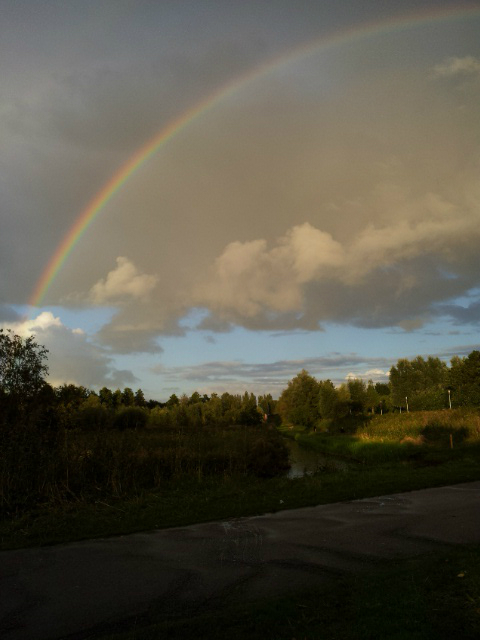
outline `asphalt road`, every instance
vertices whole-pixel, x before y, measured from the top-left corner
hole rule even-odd
[[[465,484],[281,512],[260,516],[42,548],[0,552],[0,636],[5,640],[49,640],[66,638],[78,640],[117,628],[118,624],[164,616],[194,613],[208,607],[285,593],[289,590],[328,583],[346,572],[360,572],[382,559],[409,557],[458,544],[480,542],[480,482]]]

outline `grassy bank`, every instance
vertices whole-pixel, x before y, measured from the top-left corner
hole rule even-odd
[[[301,507],[471,481],[480,479],[480,460],[474,457],[461,460],[453,460],[438,464],[417,465],[409,462],[392,463],[375,466],[355,465],[344,472],[322,473],[309,477],[290,479],[279,477],[264,479],[246,476],[198,478],[190,477],[170,481],[154,491],[145,492],[129,499],[111,498],[55,504],[40,504],[16,517],[4,520],[0,525],[0,549],[43,545],[89,538],[124,534],[138,531],[191,524],[198,522],[259,514]]]
[[[323,421],[315,432],[296,427],[282,429],[284,435],[295,438],[301,446],[325,454],[342,457],[361,464],[375,465],[395,461],[413,461],[429,463],[438,463],[480,455],[480,416],[477,410],[436,411],[388,414],[384,416],[364,417],[353,416],[335,424],[330,421]]]
[[[159,638],[206,639],[280,639],[364,640],[376,638],[419,640],[449,640],[454,637],[460,640],[472,640],[480,637],[480,546],[465,546],[446,554],[382,563],[371,572],[342,577],[325,589],[316,588],[284,597],[240,604],[217,610],[202,610],[185,617],[155,620],[155,615],[152,611],[148,620],[136,620],[131,623],[134,629],[105,636],[101,640],[151,640]]]

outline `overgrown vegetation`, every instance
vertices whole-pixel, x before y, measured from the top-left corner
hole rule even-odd
[[[43,413],[17,423],[1,431],[0,504],[5,515],[18,513],[39,503],[54,505],[58,503],[139,497],[145,491],[161,488],[165,482],[184,477],[203,478],[209,476],[224,477],[250,474],[256,477],[271,477],[288,469],[288,452],[277,431],[271,428],[250,426],[208,427],[199,430],[189,426],[153,427],[147,428],[144,423],[139,423],[131,408],[117,414],[117,429],[90,431],[60,429],[54,412]],[[44,426],[39,429],[40,420]]]

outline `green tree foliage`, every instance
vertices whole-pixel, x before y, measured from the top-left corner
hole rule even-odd
[[[43,346],[38,345],[33,337],[23,338],[9,331],[0,331],[0,514],[4,509],[13,511],[35,502],[37,487],[47,487],[50,470],[61,467],[58,454],[63,445],[63,431],[56,407],[57,399],[53,388],[44,381],[48,370],[46,363],[47,351]]]
[[[113,392],[112,397],[112,407],[115,409],[119,409],[122,405],[122,391],[119,389],[117,389]]]
[[[351,400],[350,396],[350,392],[347,384],[341,384],[337,390],[337,417],[342,418],[350,414],[350,404]]]
[[[138,389],[135,393],[135,397],[134,402],[135,406],[140,407],[145,407],[147,404],[142,389]]]
[[[337,390],[330,380],[319,382],[319,410],[321,417],[326,419],[335,420],[342,418],[349,412],[349,395]]]
[[[0,393],[7,395],[14,395],[23,400],[34,397],[41,390],[45,383],[45,378],[48,372],[48,367],[46,363],[48,350],[36,342],[33,336],[23,338],[15,334],[10,330],[5,331],[0,328]]]
[[[169,413],[169,421],[172,426],[199,428],[206,426],[218,426],[227,427],[233,425],[257,425],[261,423],[263,415],[257,406],[257,401],[255,395],[251,393],[246,393],[242,396],[225,393],[220,397],[215,393],[209,398],[195,392],[190,398],[184,394],[176,403],[170,404],[170,401],[166,403],[165,408]]]
[[[78,410],[81,405],[88,399],[92,392],[91,392],[82,386],[77,386],[73,384],[65,384],[56,388],[55,391],[58,401],[66,408],[73,411]]]
[[[375,385],[375,390],[378,394],[379,398],[378,409],[382,414],[392,409],[392,404],[391,389],[390,384],[377,382]]]
[[[314,427],[320,416],[319,407],[319,395],[320,387],[318,381],[305,370],[303,370],[294,378],[288,382],[288,386],[282,393],[279,399],[277,407],[282,419],[286,422],[311,428]]]
[[[130,406],[121,409],[115,416],[113,427],[119,430],[136,429],[145,427],[147,423],[148,417],[147,413],[142,408]]]
[[[245,392],[244,396],[242,397],[241,406],[238,418],[238,424],[245,425],[257,425],[261,423],[263,419],[263,411],[257,407],[257,401],[254,394]]]
[[[380,403],[381,397],[372,381],[370,380],[367,387],[366,392],[366,405],[368,409],[372,414],[375,413]]]
[[[188,401],[190,405],[191,404],[196,404],[202,401],[202,397],[200,395],[196,390],[190,397]]]
[[[166,403],[166,405],[169,409],[170,408],[179,404],[179,400],[176,394],[172,394]]]
[[[78,427],[78,415],[81,409],[84,407],[85,403],[89,402],[90,406],[99,401],[98,396],[84,387],[71,384],[65,384],[54,389],[55,403],[55,409],[60,426],[64,429],[70,429]]]
[[[376,391],[379,395],[380,397],[385,396],[389,396],[391,390],[389,385],[390,384],[377,382],[374,386]]]
[[[474,350],[465,358],[456,357],[452,358],[448,378],[448,386],[451,391],[452,404],[455,406],[480,406],[480,351]]]
[[[273,398],[271,394],[264,395],[260,395],[258,398],[258,405],[261,410],[263,414],[269,416],[275,413],[276,407],[276,402]]]
[[[114,404],[113,399],[113,395],[112,391],[108,388],[106,387],[102,387],[104,388],[100,389],[99,396],[101,404],[107,408],[112,409]]]
[[[87,401],[78,411],[75,416],[74,426],[84,431],[100,431],[108,428],[111,424],[111,418],[110,413],[106,407],[100,403],[96,404],[90,403]]]
[[[448,383],[448,369],[445,363],[438,358],[430,357],[426,360],[421,355],[412,360],[401,359],[390,369],[390,381],[392,393],[392,401],[395,406],[406,407],[408,397],[409,408],[413,410],[428,410],[445,408],[445,389]]]
[[[350,397],[350,412],[353,414],[360,414],[365,412],[368,403],[367,386],[364,380],[357,378],[347,380],[347,386]]]
[[[208,402],[204,403],[203,410],[204,419],[206,424],[214,426],[214,427],[222,425],[223,421],[223,409],[222,402],[220,398],[216,393],[212,393],[212,394]]]
[[[133,407],[135,404],[135,395],[132,389],[128,387],[126,387],[123,391],[121,395],[121,404],[125,407]]]

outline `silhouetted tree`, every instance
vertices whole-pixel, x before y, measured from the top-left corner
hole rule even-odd
[[[135,404],[135,397],[134,393],[132,389],[128,387],[126,387],[123,391],[121,397],[121,404],[125,407],[133,407]]]
[[[46,362],[48,351],[45,347],[38,344],[33,336],[23,338],[15,334],[10,330],[5,331],[0,328],[0,392],[7,395],[14,395],[18,398],[23,400],[36,395],[44,385],[48,369]]]

